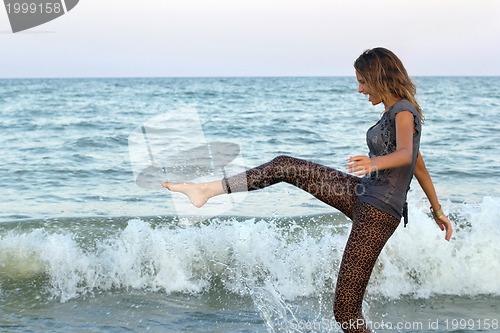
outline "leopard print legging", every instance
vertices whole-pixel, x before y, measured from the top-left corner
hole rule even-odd
[[[336,320],[344,332],[371,332],[362,315],[362,302],[367,285],[376,260],[385,244],[399,224],[399,220],[391,215],[358,200],[358,196],[364,189],[359,178],[319,164],[287,156],[279,156],[269,162],[231,177],[223,179],[222,183],[225,193],[257,190],[281,182],[286,182],[308,192],[325,203],[339,210],[353,221],[352,228],[344,252],[337,279],[334,303],[334,314]]]

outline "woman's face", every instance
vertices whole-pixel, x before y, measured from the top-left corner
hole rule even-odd
[[[356,77],[359,85],[358,88],[358,92],[368,96],[368,100],[373,104],[371,105],[376,105],[381,104],[382,100],[381,96],[376,93],[377,92],[372,91],[368,85],[365,80],[357,70],[356,73]]]

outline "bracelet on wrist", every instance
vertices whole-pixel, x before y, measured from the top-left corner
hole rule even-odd
[[[432,206],[431,205],[430,210],[432,215],[434,219],[441,217],[443,215],[444,215],[441,205],[440,208],[436,211],[434,210]]]

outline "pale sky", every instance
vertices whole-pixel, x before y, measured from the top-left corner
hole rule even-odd
[[[207,76],[336,76],[353,75],[353,61],[365,49],[382,45],[392,50],[402,59],[411,76],[432,75],[500,75],[500,0],[134,0],[80,0],[79,4],[65,15],[50,22],[23,32],[12,34],[5,7],[0,5],[0,78],[43,77],[150,77]]]

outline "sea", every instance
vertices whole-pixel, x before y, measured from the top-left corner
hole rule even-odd
[[[181,194],[173,194],[160,187],[160,179],[175,181],[213,180],[256,166],[284,154],[314,161],[345,171],[349,156],[367,154],[366,130],[378,121],[383,111],[358,93],[355,77],[215,77],[207,78],[138,78],[0,79],[0,332],[341,332],[333,319],[332,302],[339,265],[352,223],[344,215],[291,185],[279,184],[258,191],[219,196],[198,210]],[[433,180],[443,209],[453,223],[454,233],[449,243],[430,216],[429,204],[416,179],[408,195],[409,222],[406,228],[401,224],[384,248],[370,279],[363,306],[367,322],[375,332],[500,332],[500,77],[414,77],[417,95],[425,116],[420,150]]]

